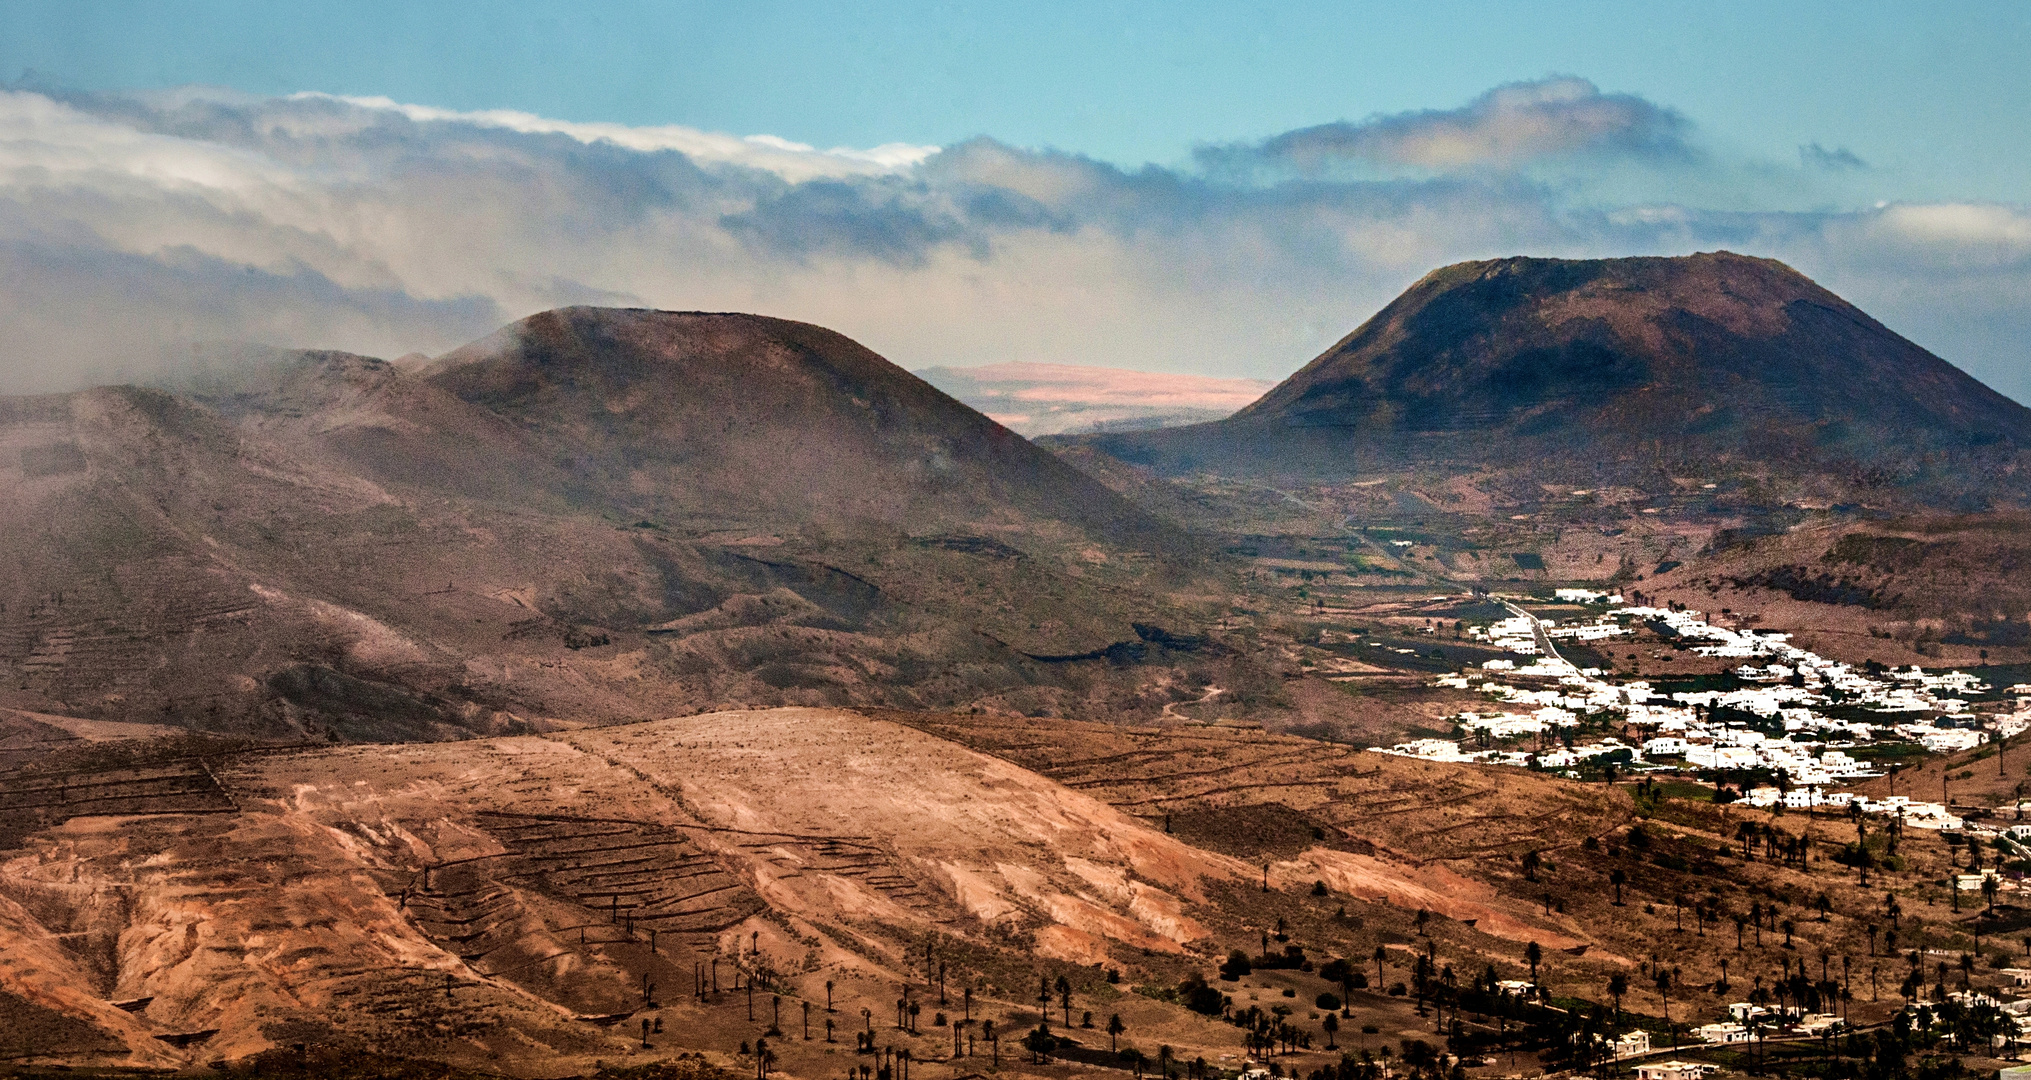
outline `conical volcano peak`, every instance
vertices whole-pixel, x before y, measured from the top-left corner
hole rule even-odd
[[[1994,482],[2007,487],[2031,441],[2031,411],[1995,392],[1779,261],[1715,252],[1687,256],[1584,260],[1513,258],[1455,264],[1434,271],[1309,364],[1228,421],[1171,431],[1107,436],[1095,441],[1115,456],[1159,467],[1207,467],[1330,478],[1394,463],[1469,469],[1528,468],[1549,478],[1606,483],[1666,470],[1826,476],[1834,483],[1900,487],[1925,500],[1961,501]]]

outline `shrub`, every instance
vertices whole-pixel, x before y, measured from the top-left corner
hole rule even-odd
[[[1219,1016],[1223,1011],[1223,996],[1217,989],[1210,986],[1203,977],[1195,974],[1184,981],[1179,988],[1179,996],[1183,1004],[1192,1011],[1211,1016]]]
[[[1219,978],[1223,981],[1236,981],[1252,972],[1252,967],[1246,954],[1239,950],[1232,950],[1219,969]]]
[[[1332,1011],[1340,1009],[1341,1002],[1338,996],[1330,992],[1322,992],[1315,1000],[1315,1005],[1319,1010]]]

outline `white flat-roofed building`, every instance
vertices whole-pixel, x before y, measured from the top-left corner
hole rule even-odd
[[[1642,1064],[1635,1067],[1636,1080],[1702,1080],[1717,1067],[1707,1063],[1688,1062],[1673,1060],[1659,1063]]]
[[[1637,1029],[1621,1036],[1615,1040],[1613,1047],[1615,1058],[1619,1059],[1645,1055],[1653,1050],[1650,1034],[1647,1030]]]
[[[1727,1044],[1740,1043],[1749,1041],[1750,1035],[1748,1028],[1741,1023],[1727,1022],[1717,1022],[1694,1028],[1692,1034],[1706,1043],[1715,1044]]]

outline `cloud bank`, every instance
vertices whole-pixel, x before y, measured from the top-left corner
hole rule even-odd
[[[1460,109],[1421,111],[1376,117],[1357,123],[1338,122],[1291,131],[1253,145],[1202,151],[1202,159],[1218,160],[1251,157],[1314,175],[1348,162],[1431,171],[1450,171],[1468,168],[1512,168],[1544,159],[1611,155],[1684,161],[1696,155],[1688,140],[1691,125],[1677,113],[1630,94],[1604,94],[1587,79],[1563,77],[1497,87]]]
[[[305,95],[269,100],[201,89],[71,98],[0,90],[0,392],[41,392],[176,369],[208,340],[347,349],[381,355],[444,351],[532,311],[574,302],[757,312],[831,325],[912,369],[1027,361],[1274,379],[1288,374],[1432,267],[1470,257],[1668,254],[1722,247],[1784,259],[2009,394],[2031,399],[2021,343],[2031,333],[2031,211],[1981,204],[1898,204],[1800,212],[1785,200],[1866,170],[1844,150],[1802,149],[1796,166],[1720,161],[1684,116],[1643,99],[1563,78],[1497,88],[1460,108],[1304,128],[1246,145],[1209,148],[1188,165],[1127,169],[1072,154],[1012,147],[985,137],[952,146],[818,149],[764,136],[565,122],[511,112],[455,112],[376,99]],[[1724,209],[1683,194],[1732,183]],[[1737,177],[1777,177],[1767,200]],[[1636,176],[1605,196],[1601,175]]]

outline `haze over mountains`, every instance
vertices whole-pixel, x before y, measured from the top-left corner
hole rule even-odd
[[[1434,271],[1324,354],[1230,419],[1179,429],[1086,436],[1081,443],[1168,474],[1209,473],[1332,480],[1412,467],[1446,473],[1511,472],[1521,480],[1587,486],[1654,482],[1660,474],[1757,484],[1772,502],[1804,498],[1976,506],[2022,502],[2031,488],[2031,410],[2000,395],[1778,262],[1718,252],[1694,256],[1573,261],[1523,258],[1459,264]]]

